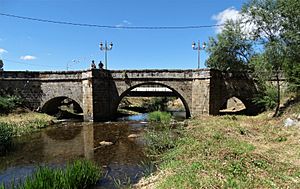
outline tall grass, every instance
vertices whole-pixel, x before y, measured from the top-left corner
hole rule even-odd
[[[39,167],[36,171],[32,176],[27,177],[23,183],[19,183],[15,188],[20,189],[42,189],[40,188],[47,189],[82,189],[87,188],[95,184],[99,180],[102,175],[102,171],[96,165],[89,161],[85,160],[79,160],[67,165],[65,169],[54,169],[47,167]],[[0,188],[5,189],[3,184]],[[16,184],[11,184],[14,185]]]

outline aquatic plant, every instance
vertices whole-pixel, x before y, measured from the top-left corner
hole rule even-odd
[[[170,123],[171,119],[171,114],[167,112],[155,111],[148,114],[148,120],[152,122]]]
[[[67,189],[82,189],[87,188],[93,185],[98,181],[102,174],[100,168],[93,163],[87,160],[77,160],[72,163],[67,165],[65,169],[59,168],[55,169],[47,167],[40,167],[36,170],[32,176],[27,177],[23,183],[19,183],[15,188],[22,189],[56,189],[60,188]],[[3,184],[0,188],[5,189]]]

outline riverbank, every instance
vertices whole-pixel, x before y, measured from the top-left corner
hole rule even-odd
[[[4,123],[8,126],[12,128],[13,132],[13,136],[20,136],[31,133],[37,131],[42,128],[44,128],[48,126],[54,122],[52,121],[56,119],[55,118],[46,114],[39,113],[35,112],[24,112],[20,113],[13,113],[6,115],[1,115],[0,118],[0,123]]]
[[[267,112],[254,117],[240,116],[211,116],[195,118],[189,121],[188,127],[183,130],[182,137],[176,141],[175,147],[161,154],[159,158],[160,162],[158,166],[158,171],[151,176],[140,181],[135,187],[138,188],[300,188],[300,130],[299,126],[285,126],[285,122],[288,118],[299,119],[300,109],[299,103],[285,112],[280,118],[271,118],[272,113]]]

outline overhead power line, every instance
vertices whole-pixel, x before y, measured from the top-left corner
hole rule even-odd
[[[126,26],[106,25],[91,24],[83,23],[78,23],[63,21],[52,20],[36,18],[23,16],[16,15],[3,13],[0,13],[0,16],[2,16],[19,19],[35,21],[39,22],[56,24],[67,25],[77,26],[86,27],[91,27],[107,29],[123,29],[142,30],[178,30],[193,29],[208,28],[224,26],[224,24],[206,25],[198,25],[178,26]]]
[[[50,68],[65,68],[62,66],[53,66],[43,65],[39,64],[41,65],[35,64],[22,62],[8,59],[4,59],[4,57],[2,60],[13,63],[20,64],[26,66],[28,65],[33,66],[39,67]]]

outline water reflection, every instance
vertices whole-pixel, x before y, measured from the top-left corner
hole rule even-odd
[[[40,164],[54,166],[61,166],[69,161],[80,158],[84,158],[92,160],[105,169],[106,177],[99,181],[99,187],[109,188],[113,188],[113,180],[130,177],[131,182],[137,181],[141,176],[141,169],[139,166],[140,162],[147,160],[143,153],[143,143],[141,138],[128,138],[129,135],[134,134],[139,135],[145,125],[138,122],[93,123],[69,123],[61,123],[50,128],[46,129],[39,133],[35,133],[30,136],[22,137],[15,141],[16,146],[14,150],[6,156],[0,158],[0,183],[7,183],[14,178],[23,178],[27,175],[32,173],[36,165]],[[112,144],[110,145],[102,145],[104,141]]]

